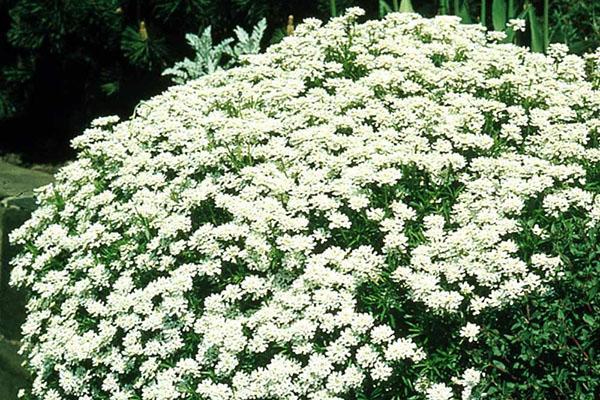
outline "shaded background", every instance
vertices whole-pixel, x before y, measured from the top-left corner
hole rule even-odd
[[[23,163],[60,163],[73,157],[69,144],[70,139],[82,132],[93,118],[114,113],[126,119],[139,101],[159,93],[171,84],[168,78],[160,76],[163,70],[184,57],[192,54],[184,39],[185,32],[199,33],[205,26],[212,25],[215,42],[232,35],[236,24],[248,29],[264,16],[269,23],[262,47],[283,38],[288,15],[294,15],[296,24],[308,16],[326,19],[332,15],[332,3],[339,15],[347,6],[359,6],[367,10],[367,17],[376,18],[380,15],[380,0],[184,0],[0,0],[0,154],[16,153]],[[600,1],[591,0],[575,1],[560,0],[549,2],[550,42],[566,42],[574,52],[581,53],[598,46],[600,23]],[[412,0],[416,12],[429,16],[436,15],[444,2],[455,7],[465,7],[475,23],[480,18],[481,0]],[[542,20],[543,1],[513,0],[516,11],[531,3]],[[488,20],[486,25],[491,26],[492,0],[486,2]],[[387,4],[399,3],[391,0]]]

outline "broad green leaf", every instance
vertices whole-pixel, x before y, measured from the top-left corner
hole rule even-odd
[[[507,369],[505,365],[501,362],[497,360],[492,360],[493,365],[497,367],[499,369],[503,371],[506,371]]]
[[[515,18],[517,9],[516,7],[515,0],[508,0],[507,15],[507,20],[510,19]]]
[[[504,31],[506,27],[507,19],[507,9],[506,0],[492,0],[492,21],[494,30],[499,31]]]
[[[412,5],[411,0],[402,0],[399,7],[399,11],[402,12],[409,13],[413,13],[414,11],[414,9]]]
[[[462,23],[469,24],[473,22],[470,13],[468,9],[467,2],[466,0],[463,0],[460,5],[459,8],[457,15],[461,18]]]
[[[530,4],[528,8],[528,16],[530,28],[531,38],[531,50],[535,52],[542,52],[545,50],[544,46],[543,31],[541,26],[535,13],[534,7]]]
[[[441,15],[447,15],[449,12],[450,8],[450,4],[449,0],[440,0],[440,4],[439,13]]]
[[[481,0],[480,13],[480,22],[482,25],[487,27],[487,0]]]

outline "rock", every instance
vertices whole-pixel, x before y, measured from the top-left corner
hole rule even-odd
[[[33,190],[38,187],[45,185],[53,181],[53,177],[49,174],[20,167],[1,161],[0,162],[0,200],[9,197],[20,197],[23,195],[31,195]]]
[[[9,340],[0,335],[0,364],[3,370],[7,371],[14,375],[19,376],[22,378],[29,379],[29,374],[25,371],[23,369],[21,365],[22,361],[21,357],[18,353],[19,347],[19,342]]]
[[[5,208],[15,208],[32,212],[36,207],[36,203],[35,198],[32,194],[30,195],[27,194],[20,197],[10,197],[6,198],[1,201],[0,205]]]
[[[20,335],[20,326],[24,320],[25,314],[25,302],[21,293],[9,286],[10,268],[9,261],[15,254],[16,250],[8,244],[8,233],[15,228],[21,225],[31,214],[30,210],[25,210],[15,207],[3,207],[0,205],[0,310],[0,335],[4,335],[10,339],[18,339]]]
[[[54,178],[50,175],[42,172],[29,170],[0,161],[0,400],[15,400],[19,389],[30,384],[29,376],[26,371],[21,365],[21,358],[17,352],[19,347],[20,327],[25,317],[25,302],[23,294],[9,286],[10,267],[9,260],[16,254],[16,249],[8,244],[8,234],[27,220],[36,206],[33,190],[38,187],[51,183]]]
[[[21,359],[17,352],[18,352],[19,345],[17,341],[12,341],[0,336],[0,399],[7,400],[17,399],[18,390],[31,384],[31,378],[21,366]]]

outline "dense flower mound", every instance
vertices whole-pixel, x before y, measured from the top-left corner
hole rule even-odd
[[[36,399],[165,399],[285,399],[424,398],[439,400],[471,398],[482,375],[468,360],[482,330],[480,318],[530,293],[548,289],[567,260],[552,251],[551,221],[575,217],[591,228],[600,221],[598,132],[600,127],[599,53],[583,58],[568,54],[562,46],[553,46],[547,56],[501,42],[502,35],[448,16],[426,19],[414,14],[391,14],[382,20],[357,24],[358,8],[324,25],[311,18],[297,28],[296,33],[259,55],[249,56],[244,66],[175,87],[137,107],[134,117],[121,123],[114,117],[101,118],[72,144],[79,150],[78,160],[60,170],[56,183],[39,191],[40,208],[11,238],[25,249],[14,261],[13,283],[31,290],[22,348],[35,378],[30,396]],[[458,365],[435,365],[429,362],[444,337],[461,356]]]

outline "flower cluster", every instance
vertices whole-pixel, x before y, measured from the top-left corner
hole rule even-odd
[[[362,10],[354,9],[324,25],[311,18],[299,26],[294,34],[261,54],[248,57],[244,66],[202,77],[139,104],[132,119],[120,123],[113,117],[97,119],[85,133],[73,141],[80,157],[58,173],[56,183],[38,191],[39,209],[10,237],[24,249],[13,261],[12,283],[30,290],[22,350],[33,375],[32,397],[42,399],[77,398],[82,399],[147,400],[338,399],[395,379],[418,375],[428,357],[427,344],[407,328],[400,301],[390,302],[389,315],[374,313],[373,302],[400,298],[436,318],[452,315],[463,324],[454,332],[444,332],[467,350],[482,332],[477,317],[543,288],[560,271],[562,260],[545,244],[552,219],[568,214],[587,219],[589,227],[600,220],[600,199],[587,185],[589,167],[599,162],[600,95],[584,59],[557,50],[546,56],[503,43],[479,25],[462,25],[456,17],[423,18],[415,14],[388,14],[384,20],[355,23]],[[412,383],[426,399],[469,399],[482,374],[469,367],[440,382],[421,375]],[[365,286],[375,295],[363,297]]]

